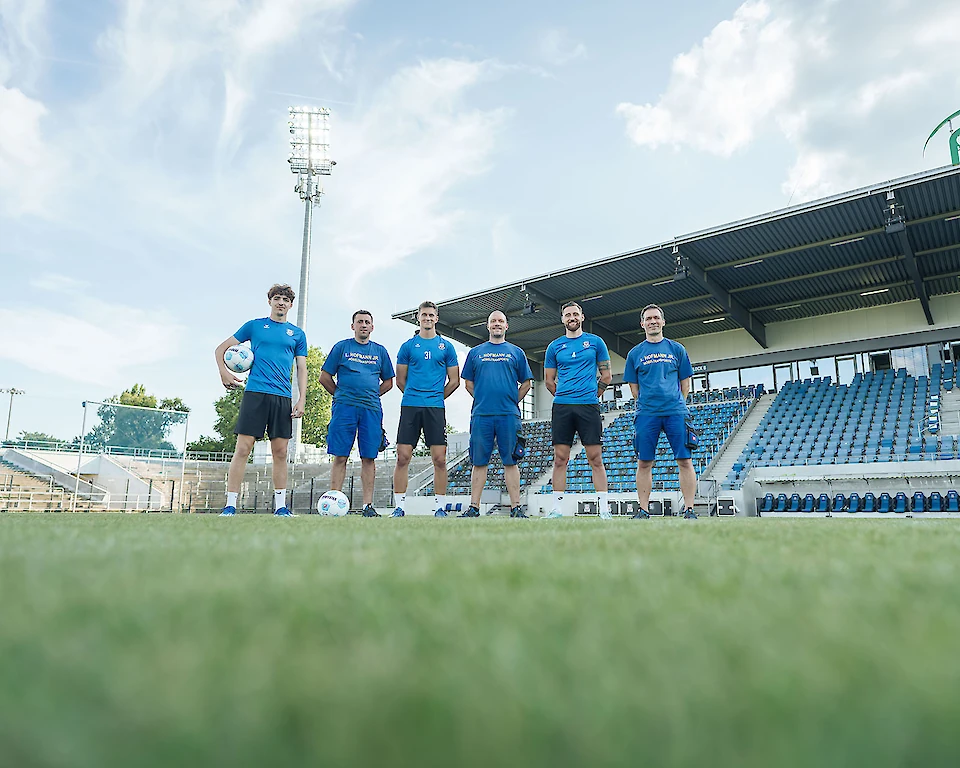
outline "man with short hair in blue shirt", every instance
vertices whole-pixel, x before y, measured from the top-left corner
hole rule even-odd
[[[604,341],[598,336],[583,331],[584,316],[581,307],[575,302],[567,302],[560,310],[566,334],[552,342],[546,350],[544,369],[545,386],[554,396],[552,423],[554,454],[552,481],[553,493],[552,506],[545,518],[562,518],[561,504],[566,488],[566,475],[571,449],[577,434],[584,447],[591,470],[594,487],[598,492],[599,515],[604,519],[612,519],[608,504],[608,484],[602,457],[602,419],[599,406],[599,396],[612,380],[609,352]]]
[[[504,469],[504,475],[511,506],[510,517],[527,518],[520,505],[520,475],[516,456],[521,425],[519,403],[531,388],[533,375],[523,350],[505,340],[508,323],[505,314],[499,310],[489,314],[487,324],[490,340],[471,349],[466,357],[462,373],[466,388],[474,400],[471,411],[469,452],[472,466],[470,508],[459,517],[476,517],[480,515],[479,505],[495,441]]]
[[[436,330],[439,314],[437,305],[430,301],[423,301],[418,309],[418,333],[401,346],[397,359],[397,384],[403,393],[397,439],[397,462],[393,477],[396,507],[391,517],[405,517],[406,492],[409,479],[409,464],[421,434],[430,451],[433,465],[435,502],[435,517],[446,517],[446,489],[447,485],[445,399],[459,387],[460,381],[457,355],[450,341],[440,336]]]
[[[372,312],[361,309],[353,313],[351,325],[354,336],[335,343],[324,363],[320,375],[320,384],[334,397],[327,437],[328,454],[334,457],[331,472],[331,490],[342,491],[348,460],[356,440],[361,460],[361,477],[363,504],[362,515],[368,517],[380,516],[373,506],[376,457],[383,448],[383,437],[381,396],[392,388],[395,374],[389,354],[385,347],[369,339],[375,327]]]
[[[250,341],[255,359],[247,379],[234,431],[237,436],[237,443],[228,473],[226,505],[220,516],[235,515],[240,488],[249,454],[256,440],[269,433],[273,461],[272,468],[275,516],[292,517],[294,513],[286,506],[287,462],[287,446],[292,433],[292,419],[303,416],[307,386],[307,344],[304,331],[285,320],[296,296],[290,285],[275,284],[266,292],[271,311],[269,317],[249,321],[216,348],[215,355],[223,385],[228,389],[235,389],[244,383],[225,366],[224,354],[231,346]],[[292,403],[291,370],[295,361],[299,396],[297,403]]]
[[[693,519],[697,517],[693,509],[697,483],[691,450],[687,445],[687,427],[688,411],[685,400],[690,388],[693,372],[686,350],[682,345],[663,336],[664,319],[663,310],[655,304],[649,304],[640,313],[640,322],[646,337],[628,353],[623,379],[629,385],[636,402],[635,433],[634,445],[638,461],[636,483],[640,509],[632,518],[648,518],[649,497],[652,489],[652,469],[656,456],[657,443],[661,432],[666,433],[679,468],[680,486],[684,501],[684,518]]]

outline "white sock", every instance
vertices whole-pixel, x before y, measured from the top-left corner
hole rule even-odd
[[[608,492],[599,492],[599,512],[604,513],[609,510]]]
[[[274,496],[275,510],[279,510],[281,508],[285,506],[285,499],[286,489],[278,489],[274,491]]]
[[[236,508],[238,500],[239,492],[231,492],[227,491],[227,501],[226,506]]]
[[[405,511],[406,493],[399,493],[395,495],[395,503],[397,507]]]
[[[559,510],[561,509],[561,504],[563,497],[563,492],[553,492],[552,497],[552,508]]]
[[[435,500],[434,509],[437,510],[441,508],[441,498],[443,498],[439,495],[435,495]]]

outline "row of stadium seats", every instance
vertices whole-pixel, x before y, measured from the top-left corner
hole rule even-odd
[[[698,474],[704,471],[717,451],[730,436],[754,400],[763,394],[763,384],[699,392],[689,397],[691,415],[700,433],[700,446],[693,454],[694,466]],[[610,492],[635,492],[636,457],[633,449],[635,401],[631,399],[619,403],[623,412],[604,430],[602,442]],[[548,470],[552,461],[552,433],[550,421],[524,422],[523,429],[527,439],[526,457],[518,463],[521,476],[521,490],[532,484]],[[662,434],[657,447],[657,463],[653,470],[654,490],[679,490],[679,476],[668,441]],[[584,452],[580,452],[568,465],[567,488],[569,492],[593,492],[592,475]],[[472,466],[466,455],[448,472],[448,495],[469,494]],[[499,456],[495,450],[489,463],[486,488],[504,488],[503,469]],[[539,487],[538,493],[552,493],[552,483]],[[421,496],[434,493],[430,483],[420,491]]]
[[[728,388],[704,390],[691,393],[686,400],[690,404],[703,404],[722,401],[754,400],[760,397],[764,392],[764,385],[760,383]]]
[[[878,496],[868,492],[862,496],[855,492],[846,496],[840,492],[831,499],[826,493],[821,493],[816,499],[812,493],[802,498],[797,492],[789,497],[785,494],[780,494],[776,497],[770,492],[761,499],[757,499],[757,509],[761,516],[766,513],[893,513],[898,514],[909,513],[960,513],[960,494],[955,490],[949,490],[945,496],[935,490],[927,496],[918,491],[909,497],[902,491],[892,496],[888,493],[882,493]]]
[[[538,480],[549,467],[553,458],[551,421],[539,421],[525,422],[521,428],[526,439],[526,455],[518,464],[522,489]],[[472,466],[468,455],[462,458],[448,473],[448,495],[469,495],[471,491],[471,480]],[[502,462],[497,451],[494,451],[488,469],[487,488],[505,488]],[[420,495],[433,495],[433,487],[432,482],[421,491]]]
[[[694,467],[698,475],[704,471],[720,448],[731,434],[750,406],[750,401],[725,400],[721,398],[703,405],[691,406],[689,410],[700,433],[699,447],[693,452]],[[605,428],[602,439],[604,465],[607,473],[608,487],[611,492],[636,492],[636,457],[633,446],[634,434],[634,413],[624,413]],[[679,473],[666,435],[661,435],[657,446],[656,463],[653,468],[653,489],[662,491],[679,490]],[[593,493],[594,489],[590,467],[585,453],[581,452],[570,461],[567,468],[567,490],[572,493]],[[540,488],[540,493],[552,493],[552,484],[548,483]]]
[[[912,378],[901,369],[856,375],[849,386],[832,384],[830,377],[787,382],[753,434],[722,485],[726,489],[739,488],[751,467],[925,460],[956,457],[955,439],[937,440],[938,417],[931,423],[931,392],[927,377]]]

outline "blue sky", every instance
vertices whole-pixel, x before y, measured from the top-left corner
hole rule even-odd
[[[51,0],[0,0],[0,386],[27,390],[15,403],[11,432],[39,430],[69,439],[80,432],[81,400],[106,398],[138,382],[159,397],[181,396],[193,409],[191,434],[210,433],[220,386],[211,350],[248,319],[268,313],[264,290],[275,281],[298,285],[303,211],[287,166],[286,109],[293,103],[331,107],[331,155],[338,163],[316,215],[307,339],[325,350],[349,332],[351,311],[362,306],[376,313],[375,338],[395,353],[413,327],[388,318],[395,311],[650,244],[670,237],[949,162],[945,139],[921,155],[924,139],[941,118],[960,107],[960,5],[950,0],[548,3],[397,3],[342,0],[55,2]],[[469,398],[462,390],[450,399],[447,419],[462,429],[468,422]],[[395,428],[400,395],[384,398],[388,431]]]

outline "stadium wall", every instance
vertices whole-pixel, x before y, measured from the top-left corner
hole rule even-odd
[[[811,355],[812,347],[821,348],[829,345],[858,343],[864,352],[899,346],[913,346],[918,343],[908,337],[916,332],[944,331],[944,340],[960,338],[960,300],[957,296],[931,297],[931,311],[936,323],[932,326],[927,326],[919,300],[826,315],[820,317],[769,324],[766,328],[767,349],[763,350],[745,330],[727,331],[681,339],[693,363],[707,363],[721,361],[728,364],[710,370],[752,367],[769,364],[774,361],[757,359],[779,353],[796,353],[782,359],[803,359]],[[816,353],[820,357],[832,356],[830,351]],[[896,344],[897,337],[903,337],[903,344]],[[664,332],[669,337],[669,322]]]

